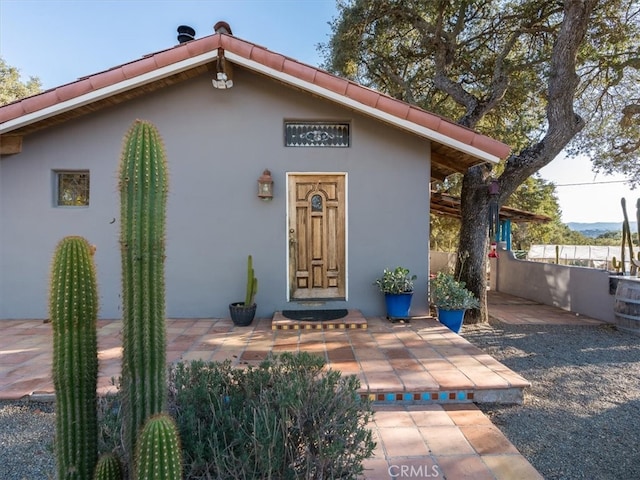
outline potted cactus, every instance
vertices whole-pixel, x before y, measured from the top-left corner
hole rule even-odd
[[[247,278],[245,298],[244,302],[234,302],[229,305],[230,316],[234,324],[238,326],[247,326],[251,324],[255,316],[257,306],[254,300],[257,293],[258,285],[258,281],[255,277],[252,262],[252,256],[249,254],[247,261]]]

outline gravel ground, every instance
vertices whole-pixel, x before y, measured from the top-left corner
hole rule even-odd
[[[46,403],[0,402],[0,480],[38,480],[53,479],[55,475],[55,464],[52,451],[55,431],[54,403]]]
[[[640,338],[605,326],[507,325],[493,320],[490,325],[465,326],[463,336],[530,381],[533,387],[525,394],[525,404],[516,406],[485,404],[478,405],[546,479],[623,479],[640,478]],[[0,480],[43,480],[53,478],[55,469],[52,453],[52,441],[55,430],[53,404],[0,402]]]
[[[625,479],[640,478],[640,450],[637,445],[640,438],[640,337],[620,331],[610,326],[511,325],[493,321],[488,325],[465,326],[464,337],[531,382],[532,386],[525,396],[525,404],[518,406],[507,406],[490,404],[478,405],[546,479]]]

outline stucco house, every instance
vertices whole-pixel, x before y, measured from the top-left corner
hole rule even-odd
[[[67,235],[82,235],[95,245],[102,318],[120,318],[119,202],[116,181],[123,136],[136,118],[152,121],[163,136],[171,175],[167,220],[166,297],[168,317],[228,317],[228,303],[243,300],[247,254],[252,254],[260,287],[256,299],[260,318],[288,308],[356,308],[366,315],[384,315],[384,301],[373,283],[385,267],[405,266],[418,276],[411,313],[426,313],[429,264],[429,182],[477,163],[495,163],[508,154],[508,146],[411,105],[233,36],[228,26],[219,21],[212,35],[188,41],[0,108],[0,318],[47,318],[48,279],[51,257],[58,240]],[[258,181],[267,168],[273,180],[272,199],[258,197]]]

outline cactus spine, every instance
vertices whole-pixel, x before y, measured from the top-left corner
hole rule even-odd
[[[122,469],[118,458],[112,452],[101,456],[98,461],[93,479],[96,480],[122,480]]]
[[[258,287],[258,281],[255,274],[252,264],[252,256],[249,254],[247,262],[247,280],[246,293],[244,305],[248,307],[253,305],[255,297],[257,293]]]
[[[128,460],[132,461],[137,434],[147,418],[166,409],[166,344],[164,283],[165,235],[165,219],[167,191],[167,167],[163,144],[156,127],[147,121],[136,120],[126,135],[120,166],[119,185],[121,204],[121,229],[120,238],[122,262],[123,330],[123,356],[122,379],[123,401],[123,422],[125,453]]]
[[[98,370],[96,326],[98,303],[95,269],[92,256],[93,250],[85,238],[79,237],[65,237],[58,245],[55,252],[52,269],[49,304],[53,331],[53,377],[56,394],[56,440],[55,444],[58,478],[83,480],[91,477],[97,461],[97,398],[96,394]]]
[[[149,418],[139,436],[136,449],[136,480],[145,480],[159,479],[166,480],[177,480],[182,479],[181,450],[178,431],[174,421],[168,414],[158,414]]]

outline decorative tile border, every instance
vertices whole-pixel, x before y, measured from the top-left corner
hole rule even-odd
[[[338,324],[332,323],[322,322],[306,323],[302,322],[286,324],[272,323],[272,330],[335,330],[358,329],[367,329],[367,323],[352,323],[348,322]]]
[[[360,397],[363,401],[367,399],[376,404],[416,404],[435,403],[439,404],[446,403],[469,403],[474,401],[475,396],[475,392],[468,390],[454,390],[450,391],[445,391],[407,392],[388,392],[366,393],[360,393]]]
[[[349,310],[346,317],[334,320],[320,321],[298,321],[289,319],[283,316],[281,311],[276,311],[272,319],[272,330],[344,330],[367,329],[368,323],[366,319],[359,310]]]

